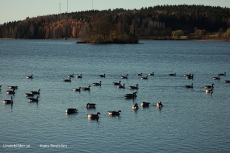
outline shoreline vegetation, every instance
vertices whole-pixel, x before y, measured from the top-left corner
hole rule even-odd
[[[187,5],[159,5],[151,7],[143,7],[140,9],[126,10],[121,8],[104,10],[92,10],[68,13],[39,16],[31,18],[27,17],[25,20],[19,21],[8,22],[0,25],[0,39],[5,39],[9,38],[18,39],[80,39],[80,43],[105,44],[137,44],[141,40],[180,40],[203,41],[230,41],[230,8],[216,6],[192,5]]]

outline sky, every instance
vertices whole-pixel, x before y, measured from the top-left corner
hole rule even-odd
[[[34,17],[46,15],[63,13],[67,12],[67,1],[68,3],[68,12],[72,12],[90,10],[94,9],[97,10],[106,10],[110,9],[112,10],[117,8],[132,9],[139,9],[143,7],[147,7],[159,5],[178,5],[183,4],[194,5],[192,4],[198,5],[202,5],[215,6],[226,7],[230,8],[230,0],[0,0],[0,24],[13,21],[23,20],[30,16],[30,18]]]

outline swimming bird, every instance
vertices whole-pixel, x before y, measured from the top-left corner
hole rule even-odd
[[[38,96],[35,98],[28,98],[28,102],[38,102],[39,100],[38,99],[39,97]]]
[[[108,115],[113,116],[119,116],[121,111],[121,110],[117,111],[108,111]]]
[[[137,73],[136,76],[142,76],[142,73]]]
[[[73,88],[72,91],[75,91],[78,92],[76,91],[80,92],[81,88],[81,87],[77,88]]]
[[[193,75],[191,73],[190,74],[186,74],[182,75],[185,77]]]
[[[164,106],[163,105],[161,102],[162,101],[156,103],[156,107],[160,108]]]
[[[0,85],[0,91],[2,86],[3,85]]]
[[[117,85],[116,88],[123,88],[124,89],[125,88],[125,84],[121,85]]]
[[[64,79],[63,82],[71,82],[71,78],[67,79]]]
[[[186,85],[183,87],[188,88],[193,88],[193,83],[190,85]]]
[[[5,105],[6,104],[13,104],[13,100],[12,95],[10,100],[3,100],[3,104]]]
[[[78,110],[75,108],[68,108],[66,111],[67,114],[72,114],[77,113]]]
[[[187,74],[186,79],[193,79],[194,75],[195,74],[190,74],[192,75],[188,75]]]
[[[226,72],[218,74],[220,76],[225,76],[226,74]]]
[[[101,81],[98,83],[92,83],[93,86],[101,86]]]
[[[226,80],[223,82],[227,83],[230,83],[230,80]]]
[[[209,89],[208,89],[204,92],[209,93],[213,93],[213,88]]]
[[[113,82],[113,85],[117,85],[115,86],[120,85],[121,85],[121,81],[117,82]]]
[[[123,97],[126,99],[132,99],[136,98],[137,94],[136,96],[137,92],[133,92],[132,94],[127,94]]]
[[[37,91],[30,91],[31,94],[34,94],[39,95],[41,90],[40,89]]]
[[[213,77],[213,80],[220,80],[219,74],[217,77]]]
[[[91,86],[90,85],[87,87],[81,87],[81,91],[82,90],[88,91],[87,90],[89,91]]]
[[[77,74],[76,78],[82,78],[82,74],[78,75]]]
[[[26,76],[27,79],[33,79],[33,75],[29,75],[31,76]]]
[[[15,93],[15,89],[11,90],[7,90],[6,93],[6,94],[10,94],[14,95]]]
[[[25,97],[33,97],[34,95],[35,94],[29,93],[25,93]]]
[[[74,74],[71,74],[66,77],[74,77]]]
[[[87,103],[85,107],[88,108],[95,108],[95,105],[97,104],[93,103]]]
[[[141,105],[143,107],[149,107],[150,102],[142,102]]]
[[[18,86],[8,86],[9,89],[18,89]]]
[[[214,88],[214,84],[210,85],[205,85],[204,88]]]
[[[102,75],[98,75],[98,77],[105,77],[106,74]]]
[[[139,108],[137,103],[136,102],[133,106],[132,104],[132,109],[137,110]]]
[[[145,80],[148,79],[148,75],[146,77],[142,77],[140,78]]]
[[[176,73],[172,74],[169,74],[169,76],[176,76]]]
[[[135,90],[139,89],[138,84],[135,85],[137,86],[129,86],[129,89],[133,90],[131,89],[137,89]]]
[[[127,76],[120,76],[121,79],[128,79],[128,74],[125,75]]]
[[[100,112],[96,113],[98,114],[87,114],[88,118],[88,119],[93,120],[98,120],[99,118],[99,116]]]
[[[150,76],[154,76],[154,72],[150,73],[147,74]]]

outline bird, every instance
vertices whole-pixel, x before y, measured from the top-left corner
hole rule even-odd
[[[101,86],[101,81],[98,83],[92,83],[93,86]]]
[[[149,107],[150,102],[142,102],[141,105],[143,107]]]
[[[77,88],[74,88],[71,90],[76,91],[80,92],[81,88],[81,87]]]
[[[95,105],[97,104],[93,103],[88,103],[84,106],[87,108],[95,108]]]
[[[209,89],[208,89],[204,92],[209,93],[213,93],[213,88]]]
[[[172,74],[169,74],[169,76],[176,76],[176,73]]]
[[[120,76],[121,79],[128,79],[128,74],[125,75],[127,76]]]
[[[217,77],[213,77],[213,80],[220,80],[219,74]]]
[[[0,85],[0,91],[2,86],[3,85]]]
[[[183,87],[188,88],[193,88],[193,83],[190,85],[186,85]]]
[[[82,74],[78,75],[77,74],[76,78],[82,78]]]
[[[137,103],[136,102],[133,106],[132,104],[132,109],[137,110],[139,108]]]
[[[88,90],[89,91],[91,86],[90,85],[87,87],[81,87],[81,90],[86,90],[84,91]]]
[[[18,86],[8,86],[9,89],[18,89]]]
[[[226,74],[226,72],[218,74],[220,76],[225,76]]]
[[[136,93],[138,92],[134,92],[131,94],[127,94],[123,97],[126,99],[132,99],[136,98]]]
[[[214,84],[210,85],[205,85],[204,88],[214,88]]]
[[[117,111],[108,111],[108,115],[113,116],[119,116],[121,111],[121,110]]]
[[[182,75],[185,77],[193,75],[191,73],[190,74],[186,74]]]
[[[64,79],[63,82],[71,82],[71,78],[67,79]]]
[[[41,90],[40,89],[37,91],[30,91],[31,94],[35,94],[39,95]]]
[[[139,89],[138,84],[135,85],[137,86],[129,86],[129,89],[137,89],[135,90]]]
[[[106,74],[102,75],[98,75],[98,77],[105,77]]]
[[[223,82],[227,83],[230,83],[230,80],[226,80]]]
[[[10,94],[14,95],[15,93],[15,89],[11,90],[7,90],[6,93],[6,94]]]
[[[154,72],[150,73],[147,74],[150,76],[154,76]]]
[[[33,97],[34,95],[35,94],[29,93],[25,93],[25,97]]]
[[[137,73],[136,76],[142,76],[142,73]]]
[[[156,107],[160,108],[164,106],[163,105],[161,102],[162,101],[156,103]]]
[[[26,76],[27,79],[33,79],[33,75],[28,75],[30,76]]]
[[[121,85],[117,85],[116,88],[123,88],[124,89],[125,88],[125,84]]]
[[[193,79],[194,75],[195,74],[190,74],[192,75],[188,75],[187,74],[186,79]]]
[[[38,102],[39,100],[38,99],[39,97],[38,96],[35,98],[28,98],[28,102]]]
[[[13,104],[13,100],[12,95],[10,100],[3,100],[3,104]]]
[[[74,74],[71,74],[66,77],[74,77]]]
[[[140,78],[145,80],[148,79],[148,75],[146,77],[142,77]]]
[[[113,85],[117,85],[115,86],[120,85],[121,85],[121,81],[117,82],[113,82]]]
[[[68,108],[66,111],[67,114],[72,114],[77,113],[78,110],[75,108]]]
[[[99,116],[100,112],[96,113],[98,114],[87,114],[88,118],[88,119],[93,120],[98,120],[99,118]]]

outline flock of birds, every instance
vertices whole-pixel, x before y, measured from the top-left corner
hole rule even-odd
[[[28,102],[39,102],[40,89],[37,91],[31,91],[27,93],[24,95],[28,98]],[[19,86],[9,86],[7,87],[12,90],[6,90],[6,94],[13,95],[15,94],[15,90],[17,90]],[[206,94],[207,93],[213,93],[214,83],[213,84],[204,86]],[[71,89],[76,92],[80,92],[82,90],[86,91],[90,91],[90,85],[87,87],[83,87],[75,88]],[[137,92],[133,92],[134,93],[124,95],[125,100],[126,99],[135,99],[137,96]],[[98,114],[87,114],[88,118],[89,119],[94,120],[98,120],[100,112],[96,113]],[[68,79],[65,79],[62,81],[67,82],[71,82],[71,78],[75,77],[76,78],[82,78],[82,74],[80,75],[74,76],[74,74],[70,74],[72,75],[68,75]],[[142,76],[142,73],[137,73],[136,76],[141,76],[140,80],[141,79],[147,80],[149,76],[154,76],[154,72],[152,73],[148,73],[147,76]],[[79,111],[75,108],[68,108],[66,111],[67,114],[73,114],[78,112]],[[118,88],[125,88],[125,84],[121,84],[121,81],[117,82],[113,82],[112,84]],[[13,105],[13,97],[12,95],[10,99],[3,100],[3,104],[5,105],[9,104]],[[117,111],[108,111],[108,115],[115,116],[119,116],[121,111],[121,110]],[[88,103],[84,106],[87,108],[95,108],[96,103]],[[226,76],[226,72],[222,73],[217,75],[219,76],[211,78],[214,80],[220,80],[220,76]],[[187,78],[185,79],[193,79],[194,75],[195,74],[186,74],[183,76]],[[142,107],[149,107],[150,102],[143,102],[139,105]],[[137,83],[135,86],[129,86],[130,91],[131,90],[135,90],[137,91],[139,88]],[[158,102],[154,105],[159,108],[162,108],[163,106],[162,102]],[[139,106],[136,102],[132,107],[133,110],[138,110]],[[127,75],[121,76],[120,75],[120,79],[128,79],[128,73]],[[93,86],[101,86],[101,81],[97,83],[92,83]],[[193,88],[193,83],[190,85],[185,85],[184,88]],[[27,79],[33,79],[33,75],[29,75],[31,76],[26,76]],[[102,74],[104,75],[98,75],[98,77],[105,78],[106,74]],[[169,76],[176,76],[176,73],[172,73],[174,74],[169,74]],[[230,83],[230,80],[224,80],[225,83]],[[3,85],[0,85],[0,91],[2,86]],[[37,96],[36,98],[33,96]]]

